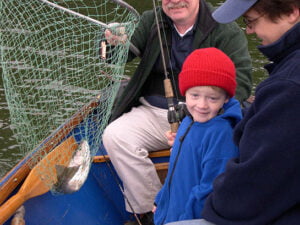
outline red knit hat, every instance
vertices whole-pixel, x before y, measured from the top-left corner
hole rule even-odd
[[[236,85],[236,79],[235,68],[234,64],[228,56],[220,50],[212,47],[208,48],[198,49],[192,52],[186,59],[182,67],[182,69],[179,75],[179,88],[182,95],[184,96],[186,91],[190,88],[196,86],[216,86],[224,89],[228,94],[231,97],[235,95]]]

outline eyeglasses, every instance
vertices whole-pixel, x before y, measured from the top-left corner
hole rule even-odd
[[[243,21],[248,28],[252,29],[254,24],[262,17],[265,15],[263,14],[258,17],[254,19],[251,19],[251,20],[244,17],[243,20]]]

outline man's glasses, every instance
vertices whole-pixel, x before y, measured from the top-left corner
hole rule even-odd
[[[252,29],[254,24],[259,20],[257,19],[259,19],[265,15],[263,14],[258,17],[254,19],[248,19],[244,17],[243,20],[243,21],[248,28]]]

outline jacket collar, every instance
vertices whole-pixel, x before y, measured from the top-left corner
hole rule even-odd
[[[279,62],[285,57],[297,49],[300,49],[300,42],[299,44],[300,36],[300,23],[298,23],[292,28],[288,31],[278,40],[270,45],[258,46],[258,48],[269,60],[275,62],[273,63],[277,63]]]

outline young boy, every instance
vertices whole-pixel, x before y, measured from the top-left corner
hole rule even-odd
[[[186,105],[190,115],[186,116],[183,120],[178,130],[171,154],[168,175],[162,188],[156,197],[155,202],[157,207],[154,216],[154,221],[156,225],[164,224],[168,222],[199,218],[207,195],[212,191],[212,184],[215,177],[223,172],[226,164],[229,159],[238,156],[238,149],[234,144],[232,138],[232,130],[236,123],[240,121],[242,116],[239,102],[233,98],[236,89],[235,72],[235,67],[231,59],[220,50],[213,48],[206,48],[196,50],[189,55],[183,65],[181,73],[179,75],[179,88],[182,95],[186,97]]]

